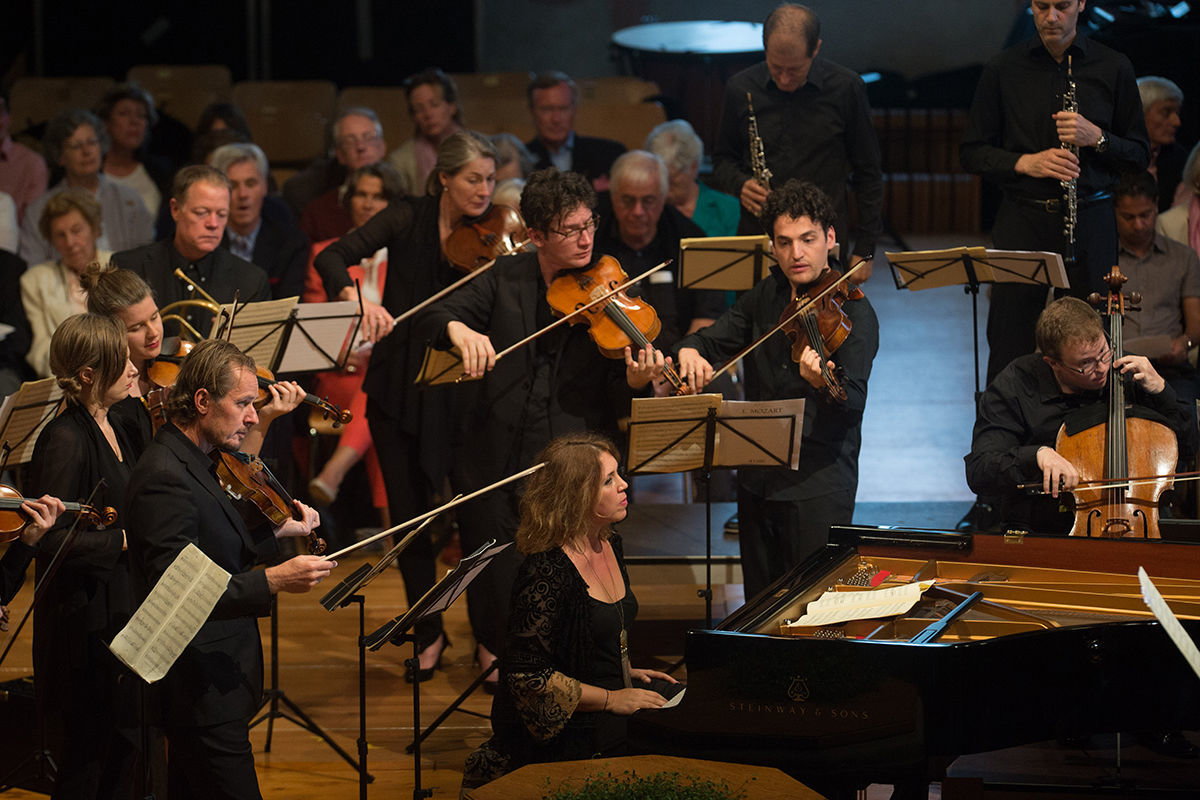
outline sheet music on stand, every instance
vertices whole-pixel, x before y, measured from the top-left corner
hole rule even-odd
[[[1069,288],[1069,281],[1060,254],[1054,252],[993,250],[982,247],[959,247],[941,250],[897,252],[886,253],[898,289],[918,290],[960,285],[976,285],[986,283],[1020,283],[1034,285],[1040,284],[1062,289]]]
[[[634,398],[632,408],[628,465],[632,473],[653,473],[676,472],[704,468],[705,457],[706,426],[711,408],[716,413],[716,428],[711,467],[771,466],[798,469],[805,400],[800,398],[766,401],[728,401],[718,394],[697,395],[659,398]]]
[[[274,300],[241,304],[224,304],[214,320],[209,338],[227,339],[244,353],[252,357],[257,364],[273,369],[280,351],[286,324],[299,303],[298,296]],[[232,329],[227,322],[233,320]]]
[[[60,413],[64,405],[63,393],[54,377],[24,383],[17,391],[5,398],[0,408],[0,468],[24,464],[31,460],[38,435],[47,423]]]
[[[296,305],[287,321],[277,363],[272,366],[272,371],[287,374],[342,369],[352,351],[363,344],[361,326],[362,312],[359,303],[352,301],[335,301],[323,303],[304,303]]]
[[[766,235],[750,236],[686,238],[680,240],[680,271],[679,284],[680,288],[738,291],[748,290],[760,281],[777,261],[770,252],[769,239]]]

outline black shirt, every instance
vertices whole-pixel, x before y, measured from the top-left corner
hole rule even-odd
[[[867,299],[847,301],[843,307],[853,327],[845,342],[832,355],[831,360],[843,368],[847,402],[843,407],[825,399],[800,375],[798,365],[792,361],[790,341],[784,333],[776,333],[744,360],[746,396],[749,401],[806,398],[803,433],[798,471],[779,468],[746,468],[738,470],[739,484],[756,495],[771,500],[804,500],[840,491],[856,491],[862,416],[866,401],[867,383],[878,346],[878,322],[872,306]],[[792,296],[791,286],[776,266],[770,274],[744,295],[711,326],[681,340],[674,350],[691,346],[716,367],[775,326]]]
[[[1062,109],[1067,76],[1067,57],[1057,63],[1037,37],[1001,52],[986,65],[975,94],[960,153],[963,168],[998,182],[1006,193],[1041,199],[1060,198],[1063,192],[1058,180],[1020,175],[1014,170],[1019,157],[1060,145],[1052,115]],[[1104,154],[1091,147],[1081,147],[1081,174],[1077,183],[1080,198],[1113,187],[1122,172],[1144,170],[1149,162],[1149,148],[1140,98],[1130,62],[1124,55],[1080,35],[1065,52],[1071,59],[1079,113],[1107,133],[1109,142]]]
[[[809,180],[829,195],[837,210],[842,238],[854,241],[853,254],[868,256],[874,253],[876,239],[882,229],[881,210],[883,196],[880,147],[872,124],[864,84],[855,72],[819,57],[813,63],[806,84],[790,94],[779,89],[771,78],[764,61],[735,75],[727,83],[717,144],[713,152],[713,186],[736,197],[752,174],[749,157],[747,91],[751,94],[773,188],[781,187],[791,177]],[[847,184],[854,189],[859,223],[848,238]]]
[[[1059,429],[1066,421],[1088,423],[1097,410],[1106,409],[1106,391],[1064,394],[1040,352],[1014,359],[991,383],[980,398],[970,452],[965,458],[967,483],[973,492],[1001,499],[1001,521],[1014,525],[1026,525],[1038,532],[1062,532],[1070,520],[1059,511],[1059,502],[1053,498],[1027,495],[1015,488],[1018,484],[1039,481],[1043,475],[1037,465],[1037,451],[1043,446],[1054,447]],[[1152,395],[1136,386],[1127,390],[1127,398],[1142,409],[1134,409],[1133,415],[1148,417],[1170,426],[1181,443],[1187,440],[1187,419],[1169,383],[1158,395]]]

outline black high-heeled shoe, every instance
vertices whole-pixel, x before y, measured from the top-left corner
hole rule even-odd
[[[448,636],[444,632],[439,635],[438,639],[429,645],[426,649],[436,646],[439,640],[443,643],[436,662],[433,667],[425,668],[416,667],[414,676],[414,670],[410,667],[405,669],[405,681],[410,684],[415,682],[418,683],[427,681],[431,679],[436,671],[442,669],[442,658],[446,649],[451,646],[451,642]]]
[[[486,679],[481,683],[481,687],[486,694],[494,696],[497,691],[499,680],[499,667],[498,658],[493,655],[493,663],[494,667]],[[475,654],[474,664],[476,668],[482,670],[482,662],[479,656],[479,648],[483,645],[477,645],[476,656]]]

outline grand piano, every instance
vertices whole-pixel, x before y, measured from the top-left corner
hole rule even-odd
[[[629,726],[634,747],[658,753],[777,766],[817,787],[936,781],[954,757],[1034,742],[1106,732],[1164,729],[1194,730],[1200,727],[1200,681],[1141,600],[1136,572],[1143,565],[1192,638],[1200,640],[1200,546],[1190,543],[957,533],[848,526],[832,529],[829,546],[798,566],[712,630],[691,630],[686,637],[687,692],[678,707],[634,715]],[[800,629],[789,625],[826,591],[862,591],[861,587],[887,588],[916,580],[935,582],[913,609],[901,616]],[[910,640],[977,590],[984,595],[931,643],[915,644]]]

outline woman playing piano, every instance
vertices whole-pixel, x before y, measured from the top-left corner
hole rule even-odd
[[[492,710],[493,737],[468,757],[464,773],[464,787],[477,786],[528,763],[581,759],[599,755],[620,755],[625,743],[625,719],[639,709],[662,707],[677,681],[662,672],[629,668],[625,635],[638,609],[623,561],[621,538],[611,528],[627,514],[626,482],[618,472],[616,447],[602,436],[584,433],[555,438],[538,458],[546,465],[529,479],[521,504],[521,517],[515,543],[526,556],[515,582],[498,692]]]

